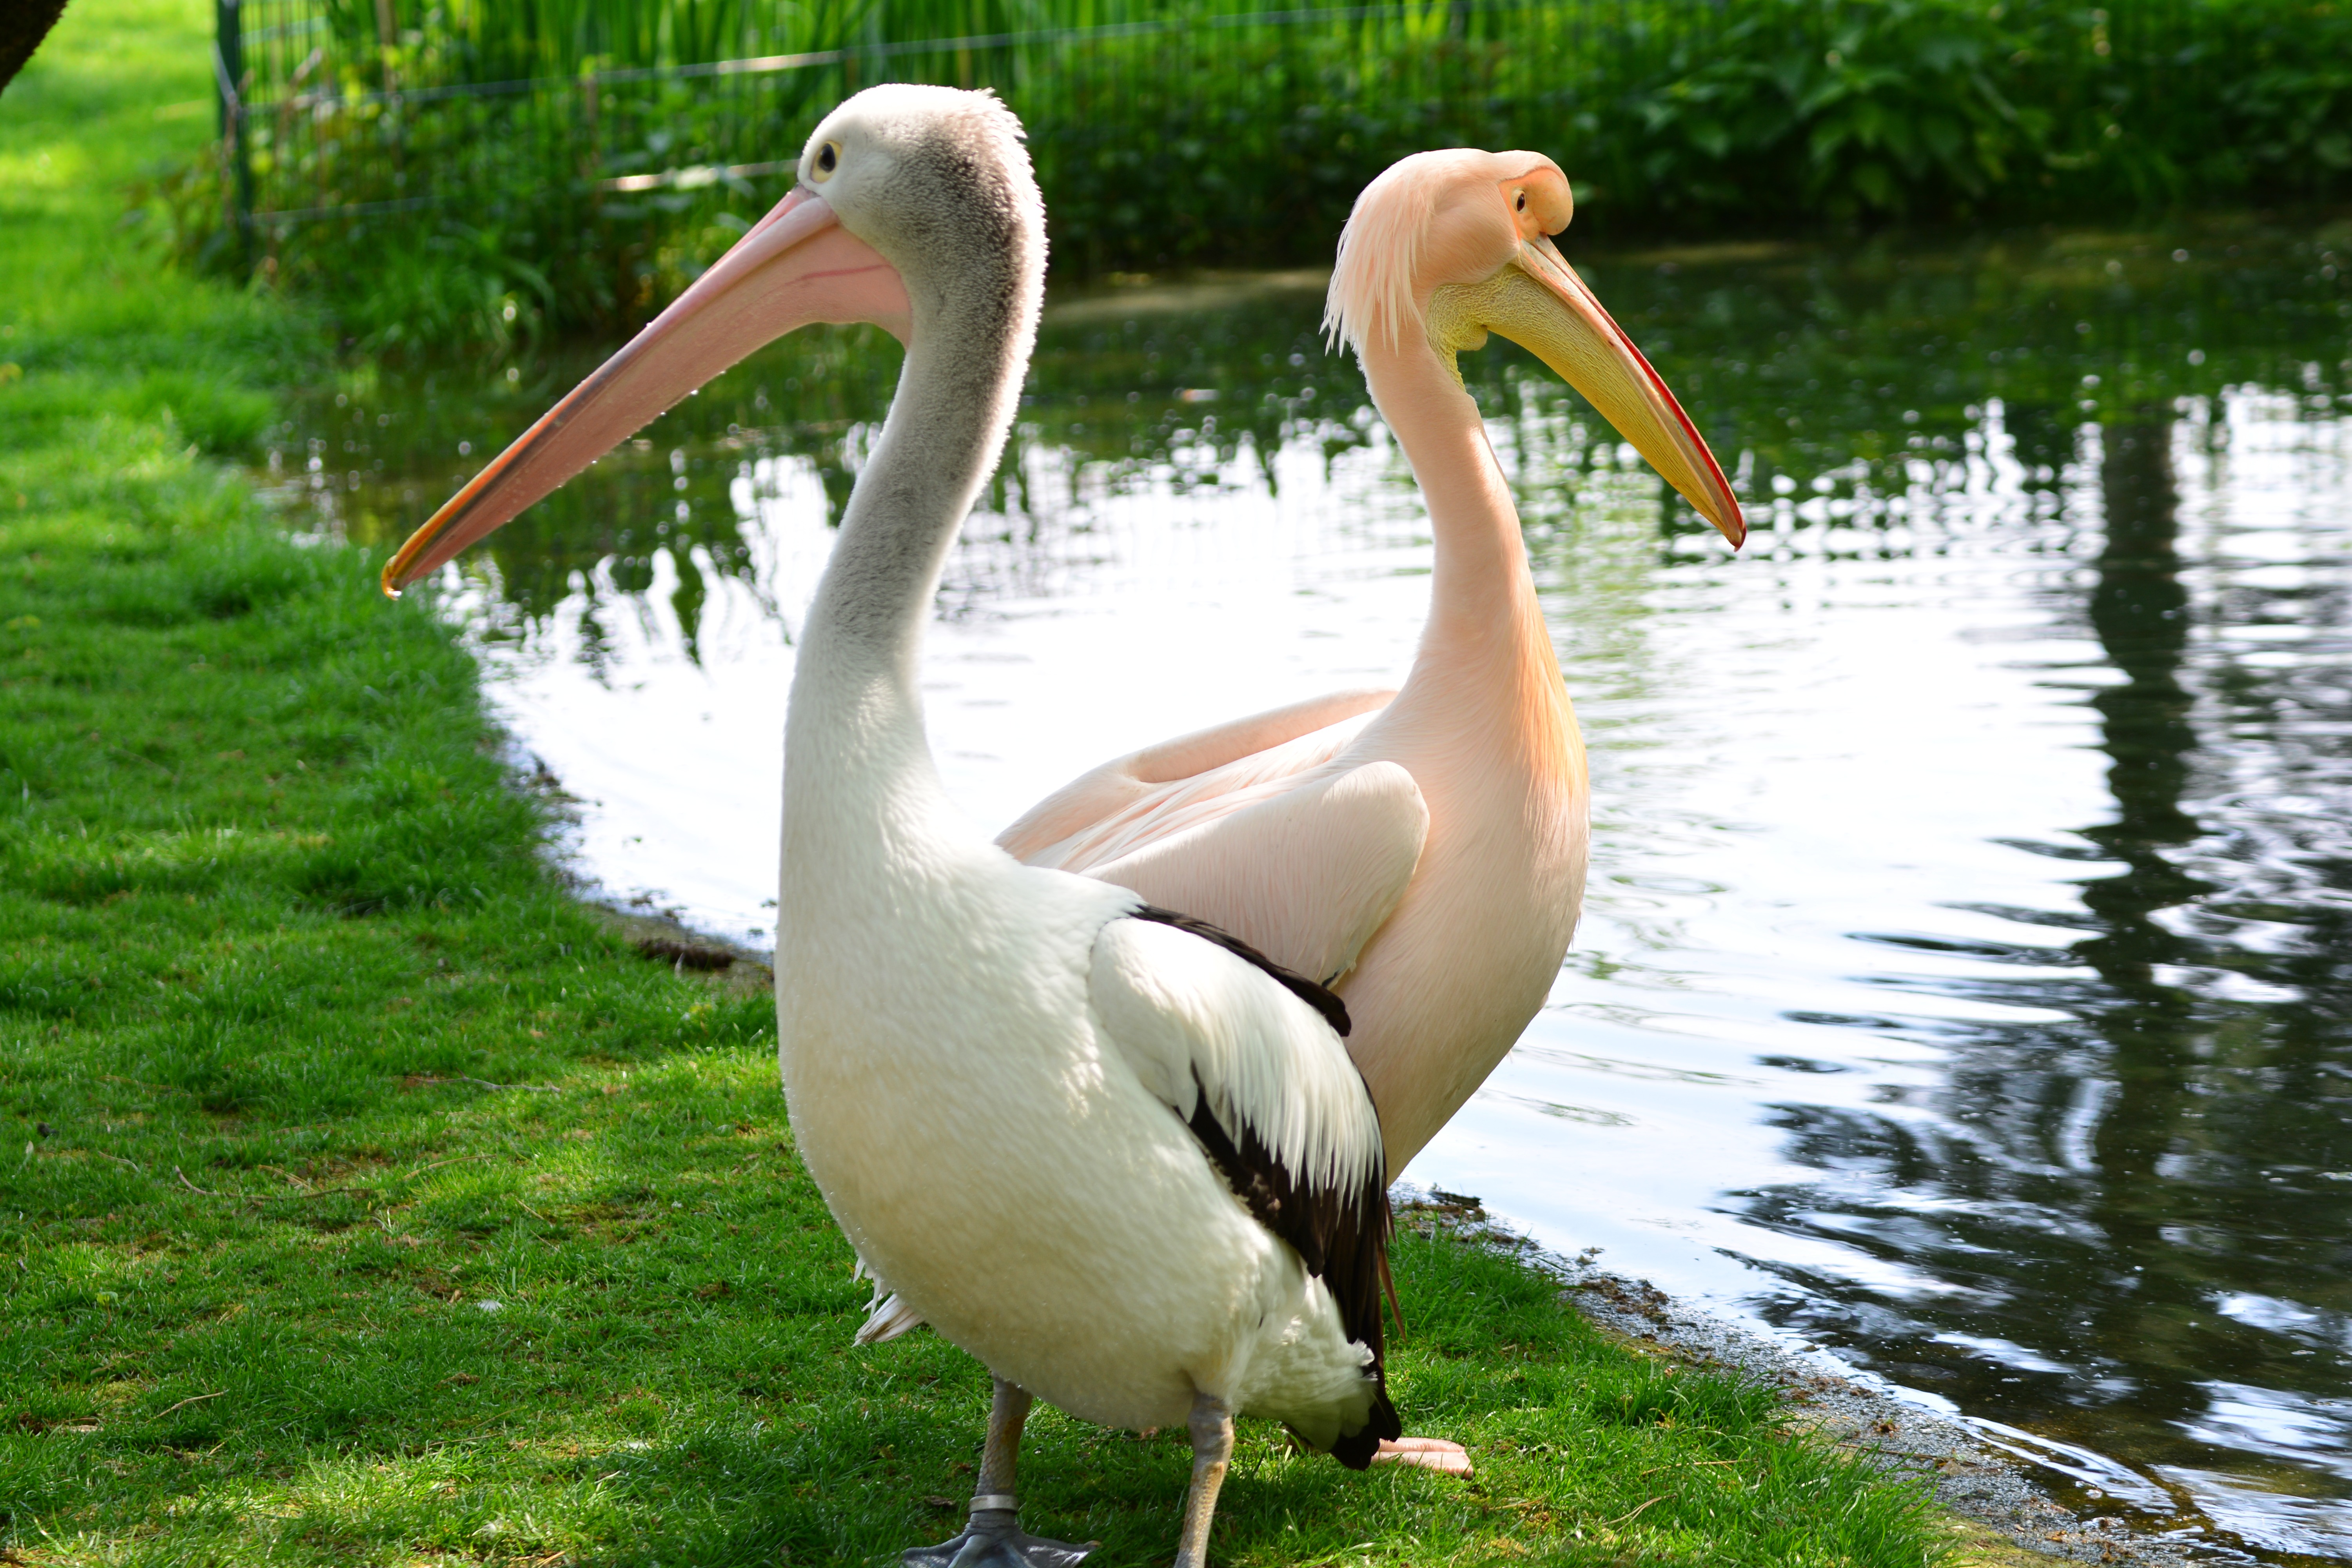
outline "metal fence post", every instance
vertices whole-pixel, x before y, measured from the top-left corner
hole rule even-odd
[[[246,87],[240,0],[215,0],[216,29],[214,60],[219,100],[219,133],[232,163],[229,217],[235,236],[240,265],[251,265],[254,198],[251,163],[247,133],[248,117],[243,95]]]

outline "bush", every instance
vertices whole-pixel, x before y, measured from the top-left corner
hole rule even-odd
[[[1575,0],[1520,6],[1467,1],[1268,19],[1248,12],[1114,15],[1066,0],[1055,20],[1129,26],[1024,34],[998,4],[769,16],[758,49],[810,48],[814,62],[790,69],[693,74],[717,52],[750,48],[751,0],[709,11],[736,22],[693,35],[612,21],[695,10],[676,0],[578,0],[580,16],[533,29],[527,10],[436,9],[436,31],[376,48],[363,7],[332,12],[341,59],[256,92],[247,150],[263,213],[331,210],[335,216],[262,220],[254,240],[266,276],[326,296],[369,348],[469,342],[508,352],[546,329],[628,330],[650,318],[785,190],[800,142],[819,112],[880,75],[996,86],[1029,125],[1061,273],[1324,262],[1357,191],[1396,157],[1435,145],[1525,146],[1554,155],[1571,175],[1586,230],[1769,230],[1884,219],[2004,221],[2336,196],[2352,188],[2352,6],[2344,0],[2155,0],[2116,14],[2053,0],[1748,0],[1724,9],[1676,0]],[[231,160],[215,153],[184,179],[168,205],[182,256],[245,266],[223,228]],[[967,47],[911,41],[957,26],[994,36]]]

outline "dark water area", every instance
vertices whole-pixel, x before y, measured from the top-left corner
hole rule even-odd
[[[2082,1507],[2267,1561],[2352,1561],[2352,226],[2246,225],[2036,235],[1967,244],[1758,245],[1571,257],[1675,388],[1745,495],[1755,535],[1737,558],[1535,362],[1503,344],[1463,361],[1519,499],[1540,589],[1594,757],[1597,830],[1589,910],[1549,1009],[1412,1176],[1480,1194],[1548,1242],[1756,1318],[1981,1423]],[[925,670],[948,781],[991,829],[1084,765],[1197,723],[1402,671],[1425,597],[1427,538],[1409,478],[1349,362],[1321,345],[1316,278],[1133,285],[1055,304],[1012,451],[952,557]],[[481,647],[518,732],[585,800],[577,853],[603,884],[757,940],[772,891],[775,739],[797,619],[897,375],[897,348],[871,331],[831,331],[765,350],[494,540],[436,590]],[[503,373],[354,371],[286,433],[274,466],[297,526],[392,543],[593,364],[593,352]]]

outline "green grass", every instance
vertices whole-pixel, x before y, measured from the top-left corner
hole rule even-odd
[[[272,414],[272,380],[319,350],[316,326],[297,307],[194,279],[167,264],[138,216],[126,216],[127,196],[200,151],[213,132],[205,37],[190,6],[169,0],[115,0],[94,16],[77,5],[0,100],[0,437],[12,449],[12,468],[57,461],[97,422],[136,444],[152,437],[225,455],[247,452]],[[27,473],[0,498],[0,521],[7,520],[26,483],[50,483]],[[95,472],[73,476],[64,462],[58,479],[95,486]]]
[[[550,812],[505,773],[471,664],[425,613],[377,597],[364,552],[284,539],[216,452],[236,452],[277,415],[277,390],[329,364],[316,329],[278,304],[163,272],[113,217],[120,184],[192,136],[152,110],[202,93],[200,13],[164,0],[82,0],[0,108],[0,260],[11,278],[0,416],[0,1560],[43,1563],[867,1563],[950,1531],[982,1434],[983,1373],[927,1331],[870,1352],[850,1345],[864,1293],[784,1126],[765,994],[649,963],[569,894],[538,853]],[[1466,1440],[1482,1469],[1471,1486],[1419,1474],[1351,1475],[1251,1423],[1226,1499],[1216,1545],[1223,1563],[1656,1562],[1919,1567],[1948,1532],[1919,1498],[1783,1429],[1775,1396],[1717,1373],[1675,1370],[1604,1338],[1561,1306],[1549,1279],[1419,1219],[1396,1252],[1411,1336],[1394,1358],[1397,1395],[1413,1427]],[[1110,1564],[1167,1559],[1188,1462],[1178,1437],[1104,1432],[1046,1412],[1034,1423],[1024,1478],[1032,1528],[1106,1541]]]

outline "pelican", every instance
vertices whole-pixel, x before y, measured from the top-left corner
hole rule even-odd
[[[1358,1025],[1348,1044],[1379,1108],[1387,1171],[1397,1175],[1487,1076],[1542,1005],[1577,924],[1588,860],[1589,786],[1583,748],[1532,578],[1510,490],[1455,360],[1497,332],[1525,346],[1580,392],[1737,548],[1746,537],[1740,506],[1706,446],[1665,384],[1552,244],[1574,211],[1566,176],[1542,154],[1461,150],[1418,153],[1391,165],[1361,193],[1342,235],[1327,304],[1326,331],[1354,346],[1379,411],[1402,445],[1426,499],[1435,543],[1431,616],[1402,688],[1336,693],[1178,738],[1108,762],[1054,793],[1003,831],[997,842],[1029,864],[1086,873],[1208,921],[1344,996]],[[903,1309],[883,1301],[866,1331],[877,1338],[911,1326]]]
[[[858,93],[819,124],[799,161],[797,187],[675,303],[443,507],[384,568],[394,592],[499,526],[728,363],[807,321],[873,321],[907,343],[903,377],[804,626],[788,709],[776,973],[781,1068],[801,1153],[865,1267],[994,1375],[994,1403],[967,1529],[909,1563],[1063,1568],[1092,1550],[1023,1532],[1014,1487],[1020,1435],[1033,1395],[1108,1426],[1188,1427],[1194,1457],[1177,1563],[1202,1568],[1237,1414],[1269,1416],[1358,1468],[1401,1427],[1383,1380],[1377,1289],[1389,1226],[1378,1115],[1342,1041],[1349,1018],[1339,998],[1211,925],[1160,908],[1118,883],[1023,864],[960,817],[945,797],[926,738],[917,680],[919,644],[948,548],[1006,438],[1042,302],[1044,216],[1015,119],[989,95],[889,85]]]

